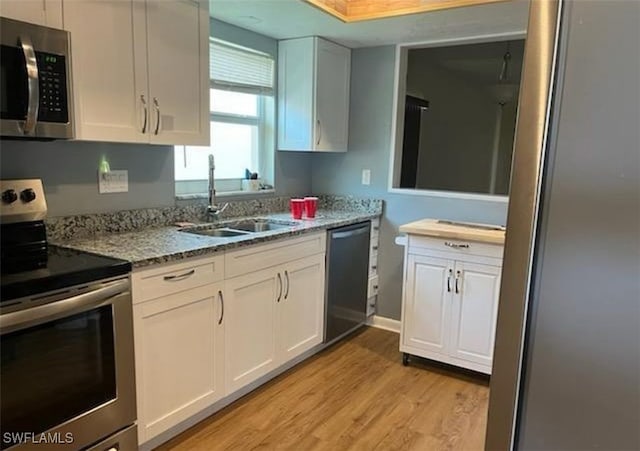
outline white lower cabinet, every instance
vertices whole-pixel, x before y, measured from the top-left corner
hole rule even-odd
[[[279,319],[278,324],[278,348],[280,360],[285,362],[294,358],[322,342],[324,330],[324,295],[325,273],[325,254],[320,254],[291,262],[283,267],[284,273],[285,292],[278,306]]]
[[[451,353],[454,357],[486,366],[491,369],[495,335],[497,312],[501,278],[501,267],[460,261],[455,266],[458,283],[458,291],[454,293],[451,314]]]
[[[215,283],[133,305],[136,365],[139,443],[143,443],[199,412],[224,396],[224,323],[220,321],[223,314],[222,283]]]
[[[411,247],[411,242],[406,252],[400,351],[405,352],[405,364],[409,354],[427,358],[489,374],[491,371],[501,276],[501,259],[494,256],[501,255],[501,246],[479,245],[480,251],[476,254],[470,253],[467,247],[460,251],[443,252],[436,247]],[[429,245],[434,244],[424,240]]]
[[[176,264],[155,266],[132,273],[132,282],[139,444],[146,443],[182,423],[226,397],[289,362],[322,342],[324,329],[324,297],[326,233],[322,232],[240,249],[211,257],[188,259]]]
[[[452,302],[450,273],[453,269],[453,261],[449,260],[425,256],[409,254],[407,265],[407,273],[403,311],[402,338],[403,345],[424,351],[442,354],[446,354],[448,347],[449,338],[447,333],[450,323]]]
[[[280,290],[276,278],[276,274],[273,269],[268,269],[241,276],[225,281],[225,293],[226,308],[225,317],[226,325],[225,368],[227,393],[231,393],[274,369],[276,365],[276,300]]]
[[[323,253],[300,259],[275,267],[236,277],[225,281],[226,318],[225,359],[227,393],[230,394],[263,376],[283,364],[322,342],[324,318],[324,288],[325,258]]]

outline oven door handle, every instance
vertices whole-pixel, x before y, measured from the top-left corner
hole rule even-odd
[[[31,39],[27,36],[19,36],[19,44],[23,52],[27,77],[27,84],[28,96],[26,117],[23,128],[23,134],[28,135],[33,134],[36,127],[40,100],[39,89],[39,75],[36,54]]]
[[[38,306],[0,315],[0,330],[1,334],[12,332],[59,319],[99,307],[111,304],[114,298],[129,291],[129,279],[121,279],[98,287],[94,290],[65,299]]]

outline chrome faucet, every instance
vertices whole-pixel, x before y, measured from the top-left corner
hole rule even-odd
[[[215,170],[215,165],[214,158],[213,154],[209,154],[208,162],[209,164],[208,191],[208,198],[207,215],[209,219],[218,219],[219,215],[229,206],[228,202],[221,206],[216,205],[214,182],[215,182],[215,178],[214,174]]]

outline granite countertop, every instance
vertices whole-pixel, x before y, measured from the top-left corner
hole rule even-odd
[[[436,237],[475,241],[496,244],[504,244],[505,236],[505,230],[501,226],[467,223],[469,224],[460,223],[456,224],[444,223],[436,219],[424,219],[400,226],[399,231],[403,233]]]
[[[280,221],[296,222],[296,225],[286,228],[226,238],[206,236],[183,232],[176,226],[169,226],[146,228],[136,231],[96,235],[91,237],[50,240],[51,244],[63,247],[79,250],[130,261],[134,268],[175,261],[189,257],[209,255],[218,252],[303,234],[351,224],[379,217],[379,212],[335,210],[320,210],[314,219],[293,220],[289,213],[265,214],[258,217]],[[240,221],[246,217],[220,221],[216,224],[223,227],[226,223]]]

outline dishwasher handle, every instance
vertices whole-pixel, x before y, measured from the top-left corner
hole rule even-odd
[[[331,233],[331,238],[334,239],[338,239],[347,238],[367,233],[369,229],[368,225],[356,229],[344,231],[334,232]]]

